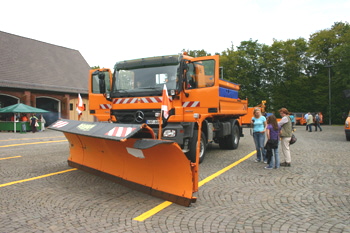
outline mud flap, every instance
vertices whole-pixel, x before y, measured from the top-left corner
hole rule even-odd
[[[193,166],[182,151],[178,144],[172,141],[155,139],[153,130],[146,125],[138,124],[116,124],[97,122],[87,122],[68,120],[59,120],[48,128],[63,132],[68,140],[70,145],[70,155],[68,159],[68,164],[73,167],[101,176],[128,187],[184,206],[188,206],[197,200],[192,196],[195,191]]]

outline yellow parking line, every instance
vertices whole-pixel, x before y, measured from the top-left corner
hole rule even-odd
[[[198,183],[198,187],[200,187],[206,183],[210,181],[220,175],[237,165],[242,162],[249,158],[256,153],[256,150],[253,151],[244,157],[228,166],[222,169],[208,177],[202,180]]]
[[[21,156],[12,156],[14,157],[10,157],[0,158],[0,160],[2,160],[9,159],[23,157]]]
[[[206,183],[212,180],[225,172],[229,170],[235,166],[249,158],[257,152],[255,151],[253,151],[247,155],[239,160],[226,167],[211,175],[204,179],[198,183],[198,187],[200,187]],[[166,201],[157,206],[133,219],[134,220],[142,222],[143,221],[159,212],[172,204],[172,202]]]
[[[171,205],[173,203],[169,201],[166,201],[162,203],[148,211],[142,214],[137,217],[136,217],[132,220],[140,221],[141,221],[141,222],[157,213],[162,210]]]
[[[44,175],[30,178],[22,180],[15,181],[7,183],[1,184],[0,183],[0,187],[10,186],[11,185],[25,182],[39,179],[51,176],[60,174],[72,171],[77,170],[77,168],[72,168],[74,169],[70,169],[66,170],[53,173],[51,173]]]
[[[57,141],[51,141],[37,142],[25,143],[17,144],[13,144],[0,146],[0,148],[7,147],[19,146],[26,145],[41,144],[49,143],[60,142],[64,142],[68,140],[59,140]]]

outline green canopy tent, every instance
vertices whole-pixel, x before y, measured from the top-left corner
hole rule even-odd
[[[48,111],[43,109],[37,108],[27,105],[26,105],[22,103],[17,103],[19,104],[16,104],[2,108],[0,110],[0,114],[3,113],[12,113],[14,114],[14,118],[15,120],[15,114],[18,113],[46,113],[50,111]],[[14,132],[16,132],[16,121],[14,120]]]

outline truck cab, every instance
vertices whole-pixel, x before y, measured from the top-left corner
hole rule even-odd
[[[112,74],[110,69],[94,69],[90,70],[89,75],[89,104],[90,114],[100,121],[108,121],[110,118],[110,110],[112,106],[109,96],[108,96],[111,91],[111,86]]]

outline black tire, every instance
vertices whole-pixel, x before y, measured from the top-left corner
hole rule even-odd
[[[237,149],[239,144],[240,138],[240,133],[239,126],[235,124],[232,127],[232,133],[231,135],[227,137],[227,141],[228,149]]]
[[[186,153],[187,158],[192,162],[195,163],[196,161],[196,149],[198,137],[198,130],[194,130],[193,136],[190,140],[190,144],[189,147],[190,151]],[[200,150],[199,159],[199,163],[203,162],[206,152],[206,138],[204,133],[202,131],[201,134]]]
[[[220,138],[219,141],[219,145],[220,149],[228,149],[230,150],[237,149],[239,144],[240,137],[240,133],[239,126],[235,124],[234,124],[230,126],[232,127],[232,129],[231,134],[223,138]]]

